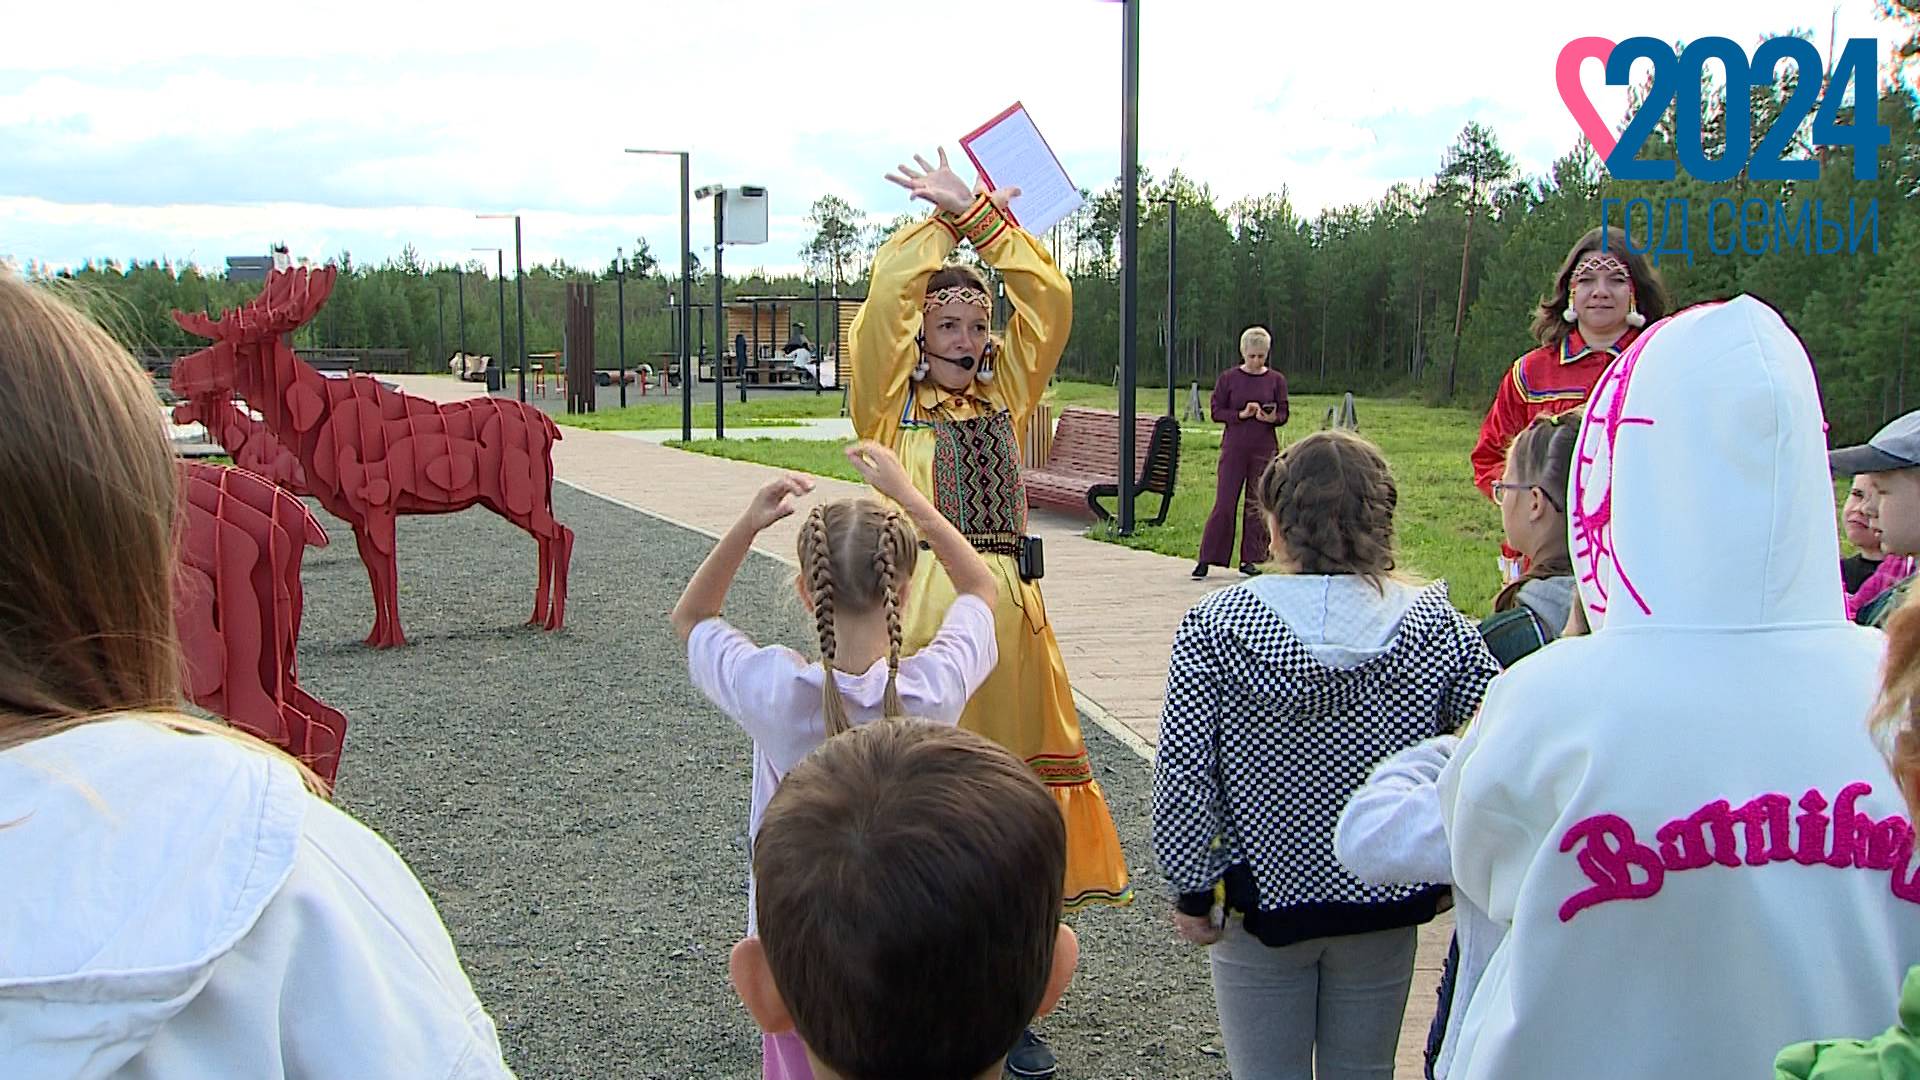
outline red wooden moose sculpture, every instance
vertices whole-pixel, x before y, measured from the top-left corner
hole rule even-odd
[[[185,525],[177,570],[175,612],[185,663],[185,692],[190,701],[305,761],[331,786],[336,776],[347,723],[344,715],[315,698],[298,685],[296,651],[303,604],[300,568],[305,547],[327,545],[326,532],[300,499],[258,475],[239,468],[185,462],[181,464]]]
[[[310,494],[305,484],[305,474],[294,454],[274,439],[263,423],[236,406],[230,398],[203,398],[178,404],[173,411],[173,422],[180,425],[199,423],[206,429],[209,439],[225,450],[237,466],[264,477],[297,495]]]
[[[173,369],[174,392],[193,400],[240,397],[262,416],[266,429],[300,461],[310,490],[329,512],[351,523],[372,587],[376,618],[366,643],[380,648],[405,644],[399,616],[395,533],[396,515],[446,513],[482,504],[531,534],[539,545],[539,575],[531,624],[554,630],[563,625],[573,533],[553,517],[551,447],[561,434],[549,416],[524,403],[487,397],[441,405],[393,390],[366,376],[329,379],[297,358],[285,338],[316,315],[332,290],[335,268],[273,272],[259,298],[216,321],[202,315],[174,312],[176,323],[215,344],[178,361]]]

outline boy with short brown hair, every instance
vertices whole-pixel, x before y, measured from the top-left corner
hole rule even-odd
[[[787,775],[767,809],[754,849],[759,935],[735,946],[731,972],[738,993],[764,1031],[797,1030],[818,1080],[972,1080],[999,1076],[1004,1059],[1031,1020],[1051,1010],[1071,978],[1079,950],[1074,933],[1061,923],[1066,853],[1065,826],[1058,807],[1024,763],[980,735],[912,720],[886,720],[832,738]]]

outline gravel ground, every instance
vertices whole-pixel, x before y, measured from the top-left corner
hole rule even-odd
[[[523,1077],[757,1077],[759,1039],[726,980],[726,953],[744,927],[749,741],[692,691],[666,616],[709,539],[561,486],[556,513],[578,534],[566,631],[552,635],[525,628],[536,574],[532,541],[487,511],[401,520],[401,614],[412,645],[382,654],[359,645],[373,621],[368,585],[347,526],[322,514],[334,544],[306,553],[302,682],[351,718],[338,799],[402,852],[439,906],[481,999],[499,1024],[508,1060]],[[1083,965],[1059,1012],[1041,1024],[1071,1078],[1225,1078],[1204,956],[1174,940],[1147,838],[1151,768],[1090,723],[1084,727],[1130,858],[1140,898],[1132,907],[1076,915]],[[786,567],[755,555],[734,587],[728,613],[759,640],[807,641]]]

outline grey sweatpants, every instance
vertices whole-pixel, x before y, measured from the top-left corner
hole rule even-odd
[[[1390,1080],[1415,957],[1416,929],[1411,927],[1356,935],[1311,939],[1275,949],[1248,934],[1239,918],[1230,919],[1221,939],[1209,949],[1216,1003],[1230,1067],[1234,1080],[1316,1080],[1328,1080]]]

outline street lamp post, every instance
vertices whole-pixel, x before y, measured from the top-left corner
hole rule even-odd
[[[518,400],[524,403],[527,399],[526,381],[528,372],[525,332],[523,254],[521,214],[478,214],[478,219],[511,219],[514,223],[514,231],[516,258],[516,317],[518,336],[518,383],[517,392]]]
[[[624,335],[625,321],[624,288],[625,265],[623,249],[617,248],[616,256],[618,352],[620,407],[625,408],[627,404],[626,394],[625,339]]]
[[[1118,535],[1127,536],[1134,532],[1135,393],[1137,308],[1138,182],[1139,0],[1122,0],[1123,17],[1122,40],[1123,64],[1122,80],[1121,187],[1122,191],[1121,280],[1120,300],[1121,374],[1119,389]]]
[[[471,250],[478,252],[490,251],[496,255],[500,345],[497,365],[489,366],[487,388],[489,393],[505,388],[504,366],[507,354],[507,334],[505,318],[505,304],[504,251],[497,247],[476,247]]]
[[[464,312],[464,280],[462,267],[456,266],[455,271],[457,298],[457,314],[460,326],[458,335],[460,351],[464,354],[467,346],[465,317]]]
[[[683,425],[683,442],[692,439],[692,380],[690,372],[691,297],[690,206],[690,159],[689,152],[629,149],[627,153],[678,157],[680,165],[681,287],[679,306],[678,339],[678,359],[682,383]]]
[[[715,399],[715,439],[724,439],[724,398],[723,356],[726,346],[722,264],[723,260],[725,188],[720,185],[707,185],[694,193],[697,198],[712,198],[714,210],[714,311],[715,345],[713,367],[716,392]]]
[[[1177,342],[1177,305],[1176,301],[1177,263],[1177,231],[1178,203],[1173,197],[1169,196],[1155,200],[1168,206],[1169,216],[1169,242],[1168,246],[1165,357],[1168,405],[1167,416],[1176,417],[1175,388],[1175,353]]]

